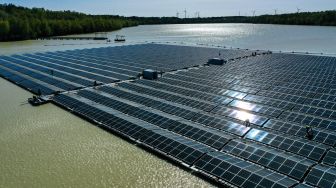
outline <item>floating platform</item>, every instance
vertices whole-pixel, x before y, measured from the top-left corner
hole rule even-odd
[[[0,75],[18,85],[36,94],[38,92],[52,97],[52,102],[108,131],[131,141],[141,147],[170,159],[176,163],[216,182],[223,186],[248,187],[336,187],[336,57],[272,53],[259,51],[151,44],[135,45],[7,56],[0,56]],[[137,77],[145,68],[165,72],[158,79],[148,80]],[[229,60],[221,66],[204,66],[212,57]],[[314,133],[310,139],[306,138],[306,126],[312,127]]]
[[[33,96],[33,97],[28,99],[28,103],[29,103],[33,106],[39,106],[44,104],[48,104],[46,103],[50,102],[50,99],[42,96]]]
[[[106,37],[72,37],[67,36],[63,37],[50,37],[40,38],[40,40],[108,40],[108,38]]]

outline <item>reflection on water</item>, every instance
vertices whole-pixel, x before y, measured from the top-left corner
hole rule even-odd
[[[306,26],[267,25],[257,24],[179,24],[177,25],[150,25],[126,28],[121,30],[108,33],[108,37],[113,40],[116,35],[125,35],[128,43],[135,43],[148,41],[153,42],[181,42],[195,44],[208,44],[243,48],[269,50],[316,52],[332,53],[336,54],[336,27]],[[6,54],[26,52],[52,50],[56,50],[97,47],[112,45],[103,41],[61,41],[31,41],[0,43],[0,54]],[[77,36],[95,36],[95,34],[86,34],[84,35],[74,35]]]
[[[207,187],[211,185],[189,173],[144,151],[98,128],[51,104],[38,107],[32,107],[24,103],[31,94],[0,78],[0,148],[0,187],[100,187]]]
[[[315,52],[334,53],[336,54],[336,27],[302,26],[271,25],[253,24],[183,24],[179,25],[157,25],[133,27],[111,33],[110,36],[113,37],[117,34],[122,34],[126,35],[128,40],[133,41],[157,41],[161,42],[172,41],[190,43],[198,43],[211,44],[232,47],[271,50]]]

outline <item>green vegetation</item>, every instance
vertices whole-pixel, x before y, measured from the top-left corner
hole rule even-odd
[[[275,24],[298,25],[308,25],[331,26],[336,26],[336,11],[325,11],[321,12],[307,12],[287,14],[275,15],[264,15],[253,17],[238,16],[220,17],[195,18],[182,19],[174,17],[164,17],[160,18],[154,17],[132,17],[129,18],[142,24],[175,24],[198,23],[247,23],[270,24]]]
[[[117,30],[122,28],[136,25],[136,22],[123,17],[103,15],[100,16],[88,15],[80,13],[68,11],[51,11],[40,8],[36,8],[30,9],[9,4],[10,5],[0,5],[0,41],[20,40],[51,36],[86,33]]]
[[[336,26],[336,11],[313,12],[309,12],[275,15],[265,15],[253,17],[236,16],[226,17],[191,18],[183,19],[172,17],[127,17],[104,15],[87,15],[82,13],[67,11],[52,11],[41,8],[34,8],[30,9],[9,4],[0,5],[0,41],[20,40],[62,35],[87,33],[117,30],[126,27],[142,24],[175,24],[198,23],[251,23],[274,24],[301,25],[313,25]]]

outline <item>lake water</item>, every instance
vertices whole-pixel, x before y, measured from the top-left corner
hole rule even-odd
[[[45,105],[37,108],[24,104],[30,93],[0,78],[0,187],[207,187],[211,185],[187,172],[132,145],[51,104]],[[336,54],[336,27],[296,26],[268,25],[238,24],[191,24],[189,25],[169,25],[139,26],[108,33],[109,38],[113,39],[116,34],[126,35],[127,44],[142,43],[146,41],[151,42],[174,42],[192,44],[200,43],[206,44],[255,49],[320,52]],[[50,51],[108,46],[116,44],[96,41],[30,41],[0,43],[0,55],[44,51]]]
[[[197,43],[218,45],[230,47],[267,50],[286,51],[315,52],[331,53],[336,54],[336,27],[303,26],[270,25],[242,24],[189,24],[187,25],[163,25],[141,26],[122,30],[116,33],[126,35],[131,41],[150,41],[161,42],[172,41],[190,43]]]
[[[115,35],[125,35],[127,40],[127,44],[149,42],[181,42],[189,44],[204,44],[217,45],[229,47],[267,50],[282,51],[293,51],[319,53],[336,54],[336,27],[308,26],[299,26],[251,24],[185,24],[181,25],[149,25],[126,28],[118,31],[106,33],[110,39],[114,39]],[[80,48],[85,48],[107,46],[116,44],[97,41],[54,41],[28,40],[30,41],[0,43],[0,55],[5,54],[19,53],[41,51],[62,50]],[[74,35],[77,36],[95,36],[95,34],[87,34],[85,35]]]
[[[104,131],[81,119],[51,104],[35,107],[25,104],[26,99],[32,95],[4,79],[0,79],[0,152],[0,187],[6,188],[15,187],[86,187],[90,188],[115,187],[210,187],[208,183],[177,167],[109,133]]]

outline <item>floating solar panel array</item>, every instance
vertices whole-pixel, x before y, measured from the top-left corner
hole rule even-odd
[[[145,69],[152,69],[164,72],[205,64],[208,58],[218,56],[221,52],[221,57],[227,59],[234,59],[243,56],[251,55],[251,51],[237,50],[233,50],[207,49],[196,47],[175,46],[154,44],[145,44],[143,45],[133,45],[118,47],[111,47],[92,49],[76,50],[56,52],[16,55],[10,56],[0,56],[0,75],[35,93],[39,91],[43,94],[47,95],[59,91],[65,91],[77,89],[93,85],[94,83],[101,84],[111,83],[136,77],[140,73]]]
[[[59,90],[64,91],[82,88],[78,90],[55,95],[52,100],[57,104],[105,129],[121,135],[186,166],[201,174],[213,179],[225,186],[248,187],[336,187],[336,58],[330,57],[284,54],[272,54],[252,56],[247,58],[238,58],[248,56],[253,52],[238,50],[220,50],[221,56],[227,59],[236,59],[222,66],[201,66],[210,58],[218,56],[218,49],[167,45],[148,44],[140,45],[79,50],[72,51],[29,54],[0,58],[0,75],[34,92],[38,88],[47,94]],[[133,81],[118,82],[118,80],[127,80],[146,68],[150,68],[167,72],[157,80],[137,79]],[[313,138],[307,138],[307,127],[313,127]],[[93,80],[105,84],[97,87],[92,87]]]

